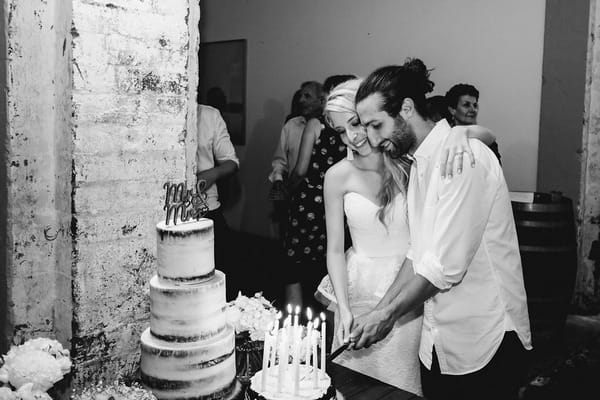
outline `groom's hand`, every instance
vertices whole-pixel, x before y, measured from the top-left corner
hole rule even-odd
[[[350,340],[353,349],[367,348],[371,345],[385,338],[392,328],[395,322],[392,315],[382,310],[374,310],[370,312],[359,316],[354,319],[353,329],[350,334]]]

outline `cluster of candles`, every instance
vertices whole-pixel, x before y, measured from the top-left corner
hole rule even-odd
[[[292,387],[292,394],[297,395],[299,391],[302,341],[303,326],[299,324],[300,307],[297,305],[292,316],[292,306],[288,304],[287,309],[288,315],[283,321],[282,328],[280,324],[282,313],[278,312],[274,321],[270,323],[265,335],[261,381],[262,389],[266,390],[268,372],[278,373],[276,393],[282,393],[284,389],[284,377],[291,367]],[[325,315],[322,313],[313,321],[311,308],[307,308],[306,313],[308,322],[306,326],[305,347],[305,366],[312,367],[310,371],[313,389],[318,387],[318,381],[325,373],[325,349],[326,327]],[[320,336],[320,370],[317,348],[318,337]],[[289,362],[290,355],[293,360]],[[321,329],[319,335],[319,324]],[[278,364],[275,363],[278,358]]]

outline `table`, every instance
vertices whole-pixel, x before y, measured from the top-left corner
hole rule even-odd
[[[345,400],[418,400],[423,398],[408,392],[402,390],[337,364],[332,363],[327,370],[337,390],[343,395]]]

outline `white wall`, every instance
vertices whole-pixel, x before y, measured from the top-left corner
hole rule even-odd
[[[541,0],[520,1],[466,0],[383,0],[361,1],[357,0],[301,1],[259,0],[248,1],[222,0],[202,0],[201,5],[201,42],[237,39],[248,39],[246,146],[237,149],[242,162],[240,174],[245,191],[238,208],[227,215],[235,228],[263,235],[272,235],[268,222],[269,204],[266,197],[269,186],[266,177],[270,168],[270,158],[278,139],[280,126],[289,108],[291,95],[303,80],[323,80],[330,74],[349,73],[365,75],[380,66],[393,63],[402,63],[406,57],[417,56],[433,69],[432,78],[436,85],[435,94],[444,94],[454,82],[473,83],[481,91],[479,123],[491,128],[498,136],[505,174],[511,190],[536,190],[536,180],[545,2]]]

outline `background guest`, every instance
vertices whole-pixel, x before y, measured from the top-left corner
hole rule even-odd
[[[478,101],[479,97],[479,92],[473,85],[461,83],[455,85],[447,92],[445,96],[448,107],[448,111],[452,118],[453,119],[447,121],[453,126],[456,125],[476,125],[479,107]],[[497,140],[488,146],[494,153],[501,164],[501,158],[498,147]]]
[[[445,96],[439,95],[431,96],[426,99],[426,107],[429,113],[430,118],[435,122],[445,119],[450,123],[452,122],[453,118],[448,109],[448,104],[446,100]]]
[[[205,217],[212,219],[214,223],[214,233],[215,239],[214,246],[215,266],[227,274],[227,298],[231,299],[236,293],[241,284],[236,279],[234,268],[228,268],[228,263],[225,258],[228,239],[228,226],[222,213],[217,186],[218,181],[234,174],[239,169],[239,161],[236,155],[226,124],[218,110],[214,107],[198,104],[198,128],[196,158],[196,179],[206,181],[206,191],[209,210]]]
[[[284,241],[289,205],[289,190],[287,181],[296,164],[303,131],[307,120],[320,114],[322,110],[322,103],[319,97],[322,89],[321,84],[315,81],[302,82],[301,88],[293,95],[298,98],[292,101],[292,114],[299,111],[299,115],[287,120],[282,129],[279,142],[275,151],[272,163],[272,170],[268,178],[272,185],[267,198],[273,202],[274,210],[273,217],[279,229],[279,240]]]
[[[302,111],[299,100],[300,98],[301,93],[301,89],[299,89],[294,92],[291,103],[290,112],[286,117],[285,119],[285,123],[286,123],[291,119],[298,116],[302,115]]]
[[[327,273],[325,256],[326,240],[325,214],[323,200],[323,183],[326,170],[346,156],[346,147],[337,133],[325,125],[322,113],[326,92],[321,88],[319,95],[319,110],[318,115],[308,121],[302,135],[300,151],[296,165],[290,177],[290,185],[292,192],[288,222],[284,246],[287,258],[286,268],[288,268],[286,291],[286,302],[308,306],[317,309],[323,308],[313,297],[320,279]],[[353,78],[353,74],[342,76],[332,76],[326,79],[328,86]]]

